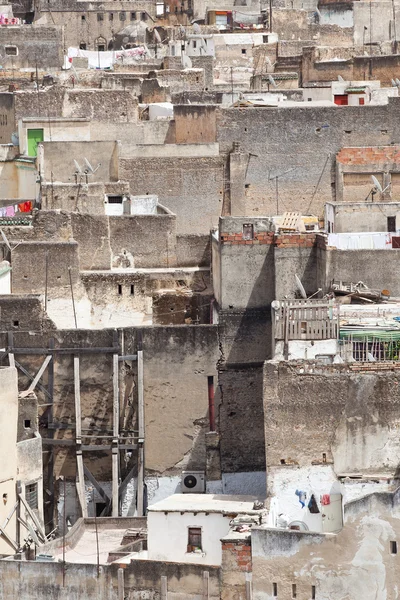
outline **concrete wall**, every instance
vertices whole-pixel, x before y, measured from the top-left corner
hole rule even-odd
[[[21,600],[45,600],[49,594],[56,600],[114,600],[118,592],[118,563],[111,565],[101,565],[99,578],[97,574],[97,566],[93,564],[68,564],[63,585],[63,564],[33,561],[20,562],[2,561],[0,565],[0,592],[5,599],[15,597]],[[172,600],[179,600],[183,597],[188,600],[196,600],[202,595],[203,583],[203,571],[207,570],[209,574],[209,600],[219,600],[219,569],[211,566],[195,565],[188,565],[142,560],[135,560],[123,569],[124,586],[120,587],[121,593],[133,598],[147,597],[151,600],[161,597],[161,576],[165,576],[167,580],[168,597]]]
[[[396,217],[400,212],[400,203],[390,202],[369,203],[348,202],[344,203],[335,203],[331,205],[334,211],[334,229],[335,233],[350,232],[387,232],[388,228],[387,217],[391,216]]]
[[[118,162],[119,146],[118,142],[113,141],[81,142],[60,142],[53,141],[40,143],[38,157],[40,174],[43,180],[48,182],[52,181],[66,183],[74,183],[76,168],[74,159],[79,163],[82,169],[84,163],[83,159],[85,158],[89,161],[93,168],[98,170],[93,174],[88,176],[88,182],[109,182],[118,181],[119,177],[118,172]],[[84,175],[79,178],[83,186],[86,182],[86,179]]]
[[[28,154],[28,130],[33,129],[43,129],[44,135],[44,141],[55,141],[53,142],[66,141],[78,142],[81,141],[90,141],[90,135],[89,120],[54,120],[37,118],[35,119],[23,120],[19,122],[19,144],[21,154]],[[82,163],[83,170],[86,166]]]
[[[63,61],[62,56],[62,29],[49,23],[50,27],[39,27],[35,25],[12,26],[2,27],[0,31],[0,50],[3,68],[17,69],[18,68],[28,68],[35,69],[36,67],[46,69],[53,68],[57,69],[61,67]],[[6,46],[17,46],[17,56],[12,56],[6,55]]]
[[[397,142],[399,135],[397,128],[397,113],[400,109],[400,99],[389,97],[389,104],[384,106],[338,107],[314,107],[306,105],[295,108],[281,108],[219,109],[217,117],[217,138],[222,152],[230,152],[234,142],[240,142],[242,152],[251,153],[245,182],[246,186],[245,209],[248,216],[271,215],[285,211],[295,210],[305,214],[313,213],[322,215],[324,202],[334,198],[335,187],[334,156],[341,147],[373,145],[378,137],[385,146]],[[274,176],[278,176],[278,207],[276,200],[276,184]]]
[[[380,290],[388,289],[394,297],[400,294],[400,289],[396,273],[397,266],[399,258],[399,250],[395,249],[389,250],[345,250],[327,249],[326,254],[326,277],[323,288],[326,289],[330,281],[339,279],[345,281],[362,281],[372,288]]]
[[[135,195],[154,194],[158,195],[160,203],[177,215],[177,232],[181,234],[208,234],[211,227],[216,226],[222,207],[224,186],[223,179],[223,158],[219,157],[197,158],[166,158],[137,158],[131,159],[121,158],[119,162],[119,177],[130,182],[131,193]]]
[[[0,94],[0,144],[7,144],[11,143],[11,136],[15,130],[14,107],[14,99],[13,94],[5,92]]]
[[[2,524],[5,522],[15,503],[16,497],[17,467],[17,440],[18,406],[17,372],[15,368],[11,367],[0,367],[0,421],[1,425],[0,446],[0,470],[1,474],[0,493],[1,500],[0,507],[0,520]],[[15,512],[5,531],[14,542],[16,538],[16,518]],[[14,550],[10,544],[1,535],[0,540],[0,554],[13,554]]]
[[[400,533],[397,494],[374,494],[354,503],[345,512],[345,526],[341,533],[337,535],[272,529],[253,528],[251,536],[253,583],[253,599],[258,600],[271,600],[274,596],[274,583],[278,597],[287,600],[293,598],[293,585],[297,599],[306,600],[312,597],[339,600],[345,597],[352,600],[373,595],[377,598],[389,597],[396,586],[398,554],[391,554],[390,541],[398,542]]]

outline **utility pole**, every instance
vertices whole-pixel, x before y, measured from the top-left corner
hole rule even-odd
[[[269,30],[271,34],[273,30],[272,27],[272,0],[269,0]]]

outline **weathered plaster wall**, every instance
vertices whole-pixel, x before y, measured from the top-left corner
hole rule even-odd
[[[352,367],[341,365],[322,366],[312,362],[306,370],[296,363],[266,363],[264,370],[264,409],[267,467],[281,465],[281,461],[302,467],[325,462],[332,462],[336,474],[343,473],[366,472],[395,473],[398,465],[398,404],[400,400],[397,371],[380,372],[378,368],[364,372]],[[287,413],[290,408],[290,419]]]
[[[327,248],[325,259],[326,261],[325,290],[333,279],[337,280],[358,282],[356,281],[362,281],[372,288],[381,290],[388,289],[394,297],[400,295],[400,287],[397,275],[397,267],[400,255],[400,251],[396,249],[386,250],[340,250]]]
[[[63,36],[61,27],[57,27],[50,23],[48,27],[39,27],[35,25],[28,25],[8,27],[2,27],[0,31],[0,51],[2,58],[3,68],[29,68],[33,69],[37,67],[45,69],[54,68],[59,69],[63,61],[62,46]],[[7,56],[5,50],[5,46],[17,46],[17,56]]]
[[[0,470],[1,474],[0,495],[2,500],[0,506],[0,519],[3,525],[15,503],[16,495],[17,469],[17,445],[18,401],[17,376],[17,372],[15,368],[11,367],[0,367],[0,425],[1,429],[0,442]],[[0,540],[0,554],[13,554],[14,551],[10,544],[1,535]],[[15,540],[16,536],[16,516],[15,513],[7,527],[6,531],[11,539]]]
[[[344,146],[366,146],[376,144],[376,139],[380,139],[382,144],[389,145],[398,141],[400,134],[397,115],[400,111],[400,99],[390,97],[388,106],[336,107],[316,107],[308,106],[293,108],[267,108],[219,109],[217,116],[217,140],[223,153],[231,151],[234,142],[239,142],[243,152],[251,153],[247,173],[245,206],[247,215],[272,215],[278,212],[294,210],[306,214],[313,213],[322,215],[323,203],[334,198],[335,185],[334,158],[339,149]],[[276,199],[276,176],[278,176],[278,207]]]
[[[197,158],[163,158],[137,158],[131,159],[121,158],[119,162],[119,174],[120,178],[130,182],[131,193],[135,195],[150,194],[158,195],[160,203],[173,212],[177,218],[177,232],[181,234],[208,234],[211,227],[216,226],[222,207],[224,185],[223,178],[223,158],[219,157]]]
[[[332,600],[341,600],[345,597],[351,600],[357,600],[364,597],[382,599],[396,596],[398,563],[398,555],[391,553],[390,541],[398,541],[400,536],[399,513],[397,494],[374,494],[354,503],[345,512],[345,527],[338,535],[271,529],[253,528],[251,533],[253,584],[253,599],[258,600],[273,600],[275,583],[278,597],[287,600],[293,598],[293,584],[297,599],[306,600],[314,594],[315,598],[328,598]]]

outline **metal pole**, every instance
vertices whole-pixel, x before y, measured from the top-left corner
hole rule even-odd
[[[233,67],[230,67],[231,75],[231,91],[232,101],[232,105],[234,102],[234,97],[233,80]]]
[[[278,181],[278,177],[277,175],[275,179],[276,183],[276,211],[277,217],[279,214],[279,196]]]
[[[73,308],[74,317],[75,325],[76,330],[77,328],[77,318],[76,314],[74,298],[72,281],[71,268],[72,267],[68,267],[70,284],[71,293]]]

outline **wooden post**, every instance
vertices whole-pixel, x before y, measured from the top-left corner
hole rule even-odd
[[[76,437],[76,453],[78,477],[77,488],[78,495],[81,505],[82,515],[85,519],[88,517],[87,504],[86,499],[84,477],[84,472],[82,450],[81,410],[80,391],[80,367],[79,356],[74,356],[74,380],[75,402]]]
[[[124,579],[124,569],[122,568],[118,568],[118,573],[117,571],[118,579],[118,600],[125,600]]]
[[[209,600],[209,572],[207,571],[203,571],[203,585],[202,600]]]
[[[119,363],[118,354],[114,353],[113,356],[113,436],[112,459],[112,517],[119,517],[119,450],[118,446],[119,438],[119,420],[120,416],[119,403]]]
[[[167,576],[161,576],[161,594],[160,596],[161,600],[168,600],[168,589]]]
[[[137,353],[138,367],[138,467],[137,490],[137,516],[143,516],[144,512],[144,499],[143,495],[144,487],[144,439],[145,435],[144,420],[144,390],[143,367],[143,352],[140,348]]]

